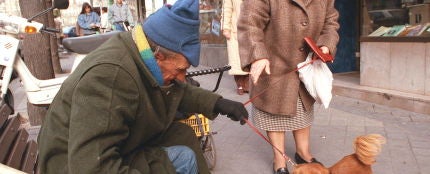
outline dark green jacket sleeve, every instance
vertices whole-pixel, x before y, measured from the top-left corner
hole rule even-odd
[[[69,173],[91,174],[96,173],[141,173],[136,170],[131,169],[127,166],[123,164],[123,160],[120,155],[119,148],[123,140],[127,138],[129,130],[127,124],[133,121],[136,114],[138,99],[138,92],[135,82],[128,73],[117,66],[109,64],[102,64],[94,67],[80,79],[74,91],[74,96],[73,96],[69,129],[69,145],[68,147]]]
[[[179,108],[183,111],[190,113],[200,113],[212,120],[217,116],[213,111],[216,102],[221,96],[217,94],[207,90],[187,84],[185,84],[185,91]]]

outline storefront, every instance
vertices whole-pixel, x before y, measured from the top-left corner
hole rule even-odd
[[[421,95],[430,96],[430,5],[430,1],[426,0],[361,0],[361,16],[360,31],[361,35],[360,40],[360,85],[392,90]]]

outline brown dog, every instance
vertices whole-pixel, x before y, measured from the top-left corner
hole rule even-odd
[[[355,153],[350,155],[346,156],[330,168],[326,168],[320,164],[316,163],[310,163],[297,165],[293,170],[293,174],[372,174],[371,165],[376,162],[375,157],[380,153],[381,145],[385,143],[385,138],[378,134],[370,134],[365,136],[360,136],[355,139],[354,144]]]

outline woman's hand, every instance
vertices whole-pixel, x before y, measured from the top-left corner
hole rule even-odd
[[[229,40],[231,36],[231,31],[229,30],[223,30],[223,35],[227,38],[225,39]]]
[[[250,72],[250,76],[253,82],[253,84],[256,84],[263,70],[268,74],[270,74],[270,63],[268,59],[261,59],[252,63]]]
[[[320,49],[321,50],[323,54],[329,54],[329,52],[330,52],[328,47],[326,46],[321,46]]]

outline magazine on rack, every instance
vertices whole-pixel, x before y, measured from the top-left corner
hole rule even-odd
[[[370,34],[368,35],[374,37],[378,36],[382,36],[383,35],[389,31],[391,27],[388,27],[382,26],[380,27],[376,30],[374,31]]]
[[[406,29],[406,26],[404,25],[394,25],[394,26],[390,28],[391,29],[382,36],[397,36]]]
[[[418,25],[407,34],[407,36],[420,36],[430,25],[430,23],[425,23],[427,24],[420,24]]]

